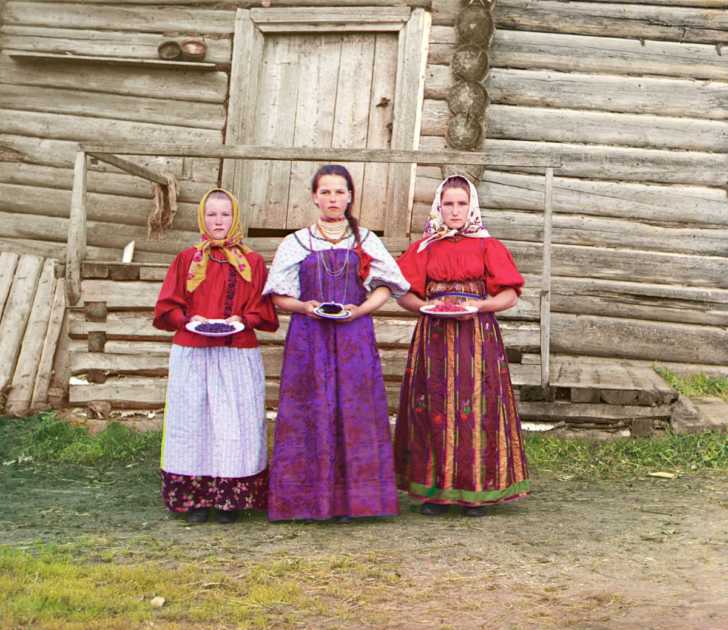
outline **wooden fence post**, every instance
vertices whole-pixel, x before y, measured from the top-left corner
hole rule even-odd
[[[543,231],[543,263],[540,308],[541,373],[541,386],[546,389],[550,383],[550,344],[551,262],[552,218],[553,178],[554,169],[547,166],[545,176],[544,222]]]
[[[83,150],[76,153],[75,163],[67,247],[65,276],[66,280],[66,293],[69,306],[74,305],[80,300],[81,292],[81,265],[86,255],[87,235],[87,216],[86,201],[87,179],[87,155]]]

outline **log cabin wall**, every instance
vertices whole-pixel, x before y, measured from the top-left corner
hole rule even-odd
[[[662,0],[650,2],[564,2],[548,0],[497,0],[495,12],[496,32],[491,48],[490,72],[485,85],[491,99],[486,115],[487,145],[492,149],[524,146],[535,155],[561,155],[564,166],[557,173],[554,186],[552,348],[557,353],[579,354],[717,365],[728,364],[728,104],[728,3],[724,0]],[[538,274],[543,200],[543,178],[529,172],[485,172],[479,188],[485,222],[492,234],[507,242],[524,271]],[[458,0],[433,0],[433,22],[423,114],[421,148],[444,148],[449,109],[445,100],[453,80],[449,66],[456,40],[456,17],[463,3]],[[419,234],[440,175],[439,169],[419,168],[411,232]]]
[[[555,180],[553,342],[554,352],[713,365],[728,364],[728,244],[726,184],[728,169],[728,66],[722,45],[728,44],[728,19],[723,0],[656,0],[652,3],[498,0],[488,88],[487,141],[490,147],[526,147],[536,155],[560,155],[565,163]],[[74,153],[77,141],[221,142],[224,134],[235,8],[255,3],[202,0],[47,2],[5,0],[0,25],[0,249],[63,258]],[[163,241],[146,241],[146,217],[153,207],[150,184],[97,163],[89,176],[89,258],[118,260],[122,246],[136,239],[136,261],[165,261],[195,238],[194,207],[204,190],[219,180],[219,163],[208,159],[141,159],[180,178],[181,204],[174,228]],[[533,286],[539,282],[543,176],[512,171],[486,171],[479,189],[486,222],[492,233],[508,243]],[[420,148],[443,148],[448,112],[445,100],[452,80],[448,64],[455,44],[454,22],[461,0],[434,0]],[[213,68],[152,65],[160,41],[203,36]],[[440,172],[422,166],[418,171],[411,233],[418,236]],[[14,56],[12,51],[125,58],[133,61],[62,61]],[[277,6],[307,5],[283,0]]]
[[[26,2],[7,0],[4,6],[0,41],[0,249],[63,258],[67,231],[74,155],[79,141],[206,142],[223,142],[235,8],[223,9],[119,3]],[[151,184],[100,163],[93,165],[88,180],[89,200],[89,256],[94,259],[118,260],[125,243],[136,240],[136,261],[165,261],[197,238],[195,206],[204,191],[219,181],[219,160],[130,158],[174,174],[180,182],[180,202],[174,230],[162,241],[146,241],[146,220],[153,207]],[[204,39],[209,49],[204,64],[180,64],[160,62],[156,47],[167,38],[180,41],[191,35]],[[86,56],[85,60],[52,59],[52,55]]]

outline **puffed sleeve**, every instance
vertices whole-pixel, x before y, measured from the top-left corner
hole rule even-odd
[[[508,248],[495,238],[486,239],[484,252],[485,260],[486,286],[488,294],[495,295],[508,288],[515,289],[519,296],[525,281],[519,272]]]
[[[409,248],[396,260],[404,277],[410,284],[410,291],[422,299],[425,299],[425,294],[427,274],[427,263],[429,252],[427,249],[419,253],[417,251],[420,241],[411,244]]]
[[[249,296],[244,305],[242,314],[246,327],[272,332],[278,329],[279,324],[276,312],[270,296],[262,293],[268,276],[264,261],[258,254],[251,254],[249,258],[252,268],[252,285]]]
[[[300,295],[300,283],[299,279],[300,263],[308,253],[297,241],[294,234],[290,234],[282,241],[277,250],[262,292],[265,295],[274,294],[288,296],[298,299]]]
[[[190,260],[186,252],[181,252],[170,265],[162,285],[155,307],[153,325],[161,330],[176,331],[182,328],[190,319],[187,312],[186,283]]]
[[[389,288],[395,298],[399,298],[410,290],[410,284],[405,278],[396,262],[377,235],[370,231],[365,236],[362,243],[363,250],[372,258],[368,274],[363,284],[367,290],[371,291],[381,286],[385,286]]]

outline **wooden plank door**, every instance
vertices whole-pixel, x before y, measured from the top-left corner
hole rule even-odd
[[[227,142],[279,146],[328,147],[359,149],[390,148],[417,149],[429,20],[429,15],[420,9],[395,8],[378,11],[376,17],[355,9],[288,11],[284,14],[274,9],[242,10],[238,12],[229,109]],[[259,161],[224,165],[224,183],[236,191],[246,212],[248,227],[292,230],[310,224],[316,215],[310,197],[310,180],[319,163]],[[356,196],[354,211],[364,226],[385,231],[390,236],[406,234],[411,209],[414,178],[413,169],[406,165],[352,163],[346,164],[355,180]],[[257,71],[243,73],[243,67],[250,69],[254,63]]]

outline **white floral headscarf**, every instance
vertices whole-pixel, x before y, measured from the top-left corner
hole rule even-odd
[[[418,253],[427,248],[432,242],[457,235],[473,238],[488,238],[491,234],[483,227],[476,187],[466,176],[454,175],[448,177],[439,184],[432,205],[431,211],[423,233],[423,239],[418,248]],[[463,179],[468,183],[470,204],[467,218],[463,227],[458,229],[451,229],[446,226],[442,217],[441,202],[442,191],[446,183],[453,178]]]

